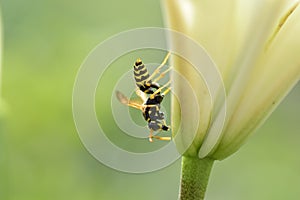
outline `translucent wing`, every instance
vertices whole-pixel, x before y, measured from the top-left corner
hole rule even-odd
[[[138,89],[136,89],[136,93],[138,97],[139,96],[143,103],[147,101],[147,95],[145,93]]]
[[[144,106],[143,107],[142,103],[139,103],[136,101],[129,100],[124,94],[119,91],[116,91],[116,95],[118,100],[123,104],[137,109],[143,110]]]

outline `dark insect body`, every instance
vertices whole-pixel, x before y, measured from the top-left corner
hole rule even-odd
[[[148,128],[151,130],[156,131],[161,130],[168,131],[169,129],[164,120],[165,120],[165,118],[164,113],[160,111],[160,105],[164,97],[164,95],[156,94],[153,99],[148,98],[146,102],[143,104],[147,106],[145,109],[143,113],[144,118],[148,123]]]

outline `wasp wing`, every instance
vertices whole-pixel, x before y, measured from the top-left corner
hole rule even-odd
[[[138,97],[139,96],[143,103],[147,101],[147,95],[145,93],[138,89],[136,89],[136,93]]]
[[[116,91],[116,94],[117,98],[122,104],[127,105],[134,108],[138,109],[143,110],[144,106],[143,107],[142,103],[140,103],[137,101],[133,101],[128,99],[124,94],[119,91]]]
[[[116,91],[116,95],[118,100],[123,104],[127,105],[129,102],[128,98],[122,93],[120,91]]]

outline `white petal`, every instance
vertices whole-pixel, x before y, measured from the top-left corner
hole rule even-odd
[[[300,59],[299,55],[300,49],[300,41],[299,37],[300,33],[300,10],[298,6],[292,13],[282,26],[271,43],[264,46],[265,50],[258,60],[255,66],[251,72],[249,81],[244,89],[243,95],[239,100],[236,108],[228,125],[221,143],[215,156],[221,159],[229,155],[237,150],[248,136],[256,128],[264,121],[283,99],[291,88],[297,83],[300,77]]]

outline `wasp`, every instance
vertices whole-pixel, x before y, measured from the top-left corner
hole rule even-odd
[[[150,130],[149,141],[152,142],[154,138],[159,140],[163,140],[167,141],[171,140],[171,137],[161,137],[152,134],[156,131],[167,131],[171,128],[166,124],[164,112],[160,111],[162,101],[163,101],[165,95],[172,89],[167,86],[171,84],[169,80],[165,85],[161,86],[156,82],[163,77],[171,68],[169,68],[162,73],[152,82],[152,78],[156,75],[159,74],[159,70],[165,65],[171,53],[168,53],[162,63],[154,72],[150,77],[147,69],[140,59],[137,59],[134,66],[134,77],[138,88],[136,91],[137,96],[139,96],[143,103],[138,103],[134,101],[129,100],[126,96],[119,91],[116,91],[116,95],[118,99],[121,103],[134,108],[141,110],[144,118],[147,122]],[[162,92],[163,88],[166,91]],[[146,95],[149,94],[149,96]]]

